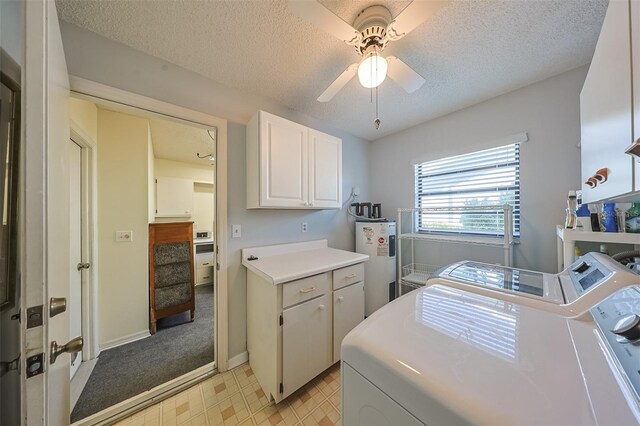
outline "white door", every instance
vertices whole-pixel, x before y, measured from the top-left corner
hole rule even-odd
[[[287,396],[308,382],[332,364],[332,334],[331,295],[327,294],[283,311],[283,327],[282,334],[283,398]]]
[[[340,360],[340,352],[342,340],[357,325],[364,320],[364,282],[359,282],[333,292],[333,361],[334,363]]]
[[[340,208],[342,203],[342,181],[341,177],[342,165],[342,143],[341,139],[309,128],[309,206],[321,208]]]
[[[83,268],[80,267],[82,263],[82,150],[71,138],[69,143],[69,173],[70,203],[69,207],[70,273],[70,282],[68,306],[70,326],[70,337],[82,336],[82,274]],[[70,375],[72,379],[82,362],[82,352],[71,354],[71,360]]]
[[[308,206],[308,154],[307,131],[306,127],[282,118],[260,111],[260,125],[260,195],[262,207],[287,207],[298,208]]]
[[[20,259],[22,296],[21,307],[26,318],[27,308],[42,306],[42,325],[27,328],[27,321],[20,321],[23,345],[21,349],[22,374],[21,393],[23,405],[23,423],[30,425],[69,425],[69,354],[63,354],[52,364],[49,350],[52,340],[64,345],[69,339],[69,319],[68,312],[49,318],[49,298],[54,297],[69,298],[69,161],[68,76],[56,10],[55,1],[34,0],[25,2],[25,60],[23,73],[24,127],[23,175],[20,244],[22,248]],[[38,364],[29,360],[44,354],[43,372],[27,378],[29,371],[37,372]]]

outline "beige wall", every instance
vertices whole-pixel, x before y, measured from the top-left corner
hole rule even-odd
[[[69,107],[70,119],[74,121],[94,142],[97,142],[97,121],[98,119],[97,108],[93,103],[75,98],[70,98],[69,103]]]
[[[102,109],[98,109],[98,131],[100,142],[98,157],[98,211],[99,281],[98,285],[99,315],[99,343],[102,347],[148,332],[148,183],[148,120]],[[132,242],[115,242],[115,233],[119,230],[133,231]]]
[[[148,127],[148,133],[147,156],[148,178],[148,222],[150,223],[154,222],[155,218],[155,205],[156,201],[155,194],[155,161],[153,147],[152,137],[149,124]]]
[[[191,219],[194,221],[194,231],[212,231],[214,228],[214,185],[213,185],[215,170],[214,166],[208,164],[203,159],[203,165],[191,163],[180,162],[156,158],[154,163],[155,165],[155,177],[170,177],[187,179],[199,182],[194,184],[193,203],[193,214]],[[156,222],[171,222],[177,220],[176,218],[156,218]],[[183,217],[178,220],[185,220]],[[204,182],[209,182],[209,184],[204,184]]]

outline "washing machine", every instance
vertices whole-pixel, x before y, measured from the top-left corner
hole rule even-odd
[[[640,284],[640,276],[605,254],[594,252],[581,257],[559,274],[552,274],[472,261],[457,262],[442,268],[434,273],[432,277],[426,281],[426,287],[439,284],[493,297],[501,300],[513,302],[560,314],[567,317],[577,317],[587,314],[591,308],[619,289],[635,284]]]
[[[582,318],[578,319],[532,305],[526,297],[502,298],[436,283],[408,294],[384,306],[348,334],[342,343],[342,415],[344,425],[441,425],[484,424],[577,425],[595,424],[640,425],[640,345],[636,339],[640,339],[640,286],[623,286],[595,304]],[[585,271],[568,274],[577,295],[599,287],[608,275],[602,270],[603,278],[586,278]]]

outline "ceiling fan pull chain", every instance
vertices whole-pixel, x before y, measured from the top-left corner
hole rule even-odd
[[[378,101],[378,87],[375,88],[376,96],[376,117],[374,121],[374,126],[376,130],[378,130],[381,123],[380,118],[379,120]]]

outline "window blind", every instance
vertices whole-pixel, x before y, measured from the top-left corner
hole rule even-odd
[[[512,144],[422,163],[415,165],[416,208],[439,208],[437,212],[419,212],[416,223],[418,232],[428,232],[473,234],[491,236],[503,236],[504,219],[502,210],[490,212],[480,210],[474,211],[472,206],[481,206],[510,204],[513,209],[513,235],[517,237],[520,233],[520,144]],[[457,211],[447,211],[447,208],[459,208],[466,207],[471,210]]]

